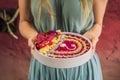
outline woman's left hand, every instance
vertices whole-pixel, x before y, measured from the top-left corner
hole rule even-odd
[[[102,31],[98,30],[97,29],[99,26],[97,25],[92,26],[95,27],[89,30],[85,33],[84,33],[83,37],[84,36],[90,40],[92,44],[92,53],[94,53],[96,48],[96,45],[99,39],[98,34],[96,33],[100,32]],[[97,31],[98,31],[99,32],[97,32]],[[96,27],[97,27],[97,28],[96,28]]]
[[[92,31],[88,31],[82,36],[84,36],[90,40],[92,44],[92,53],[94,53],[96,48],[96,45],[98,41],[98,37],[96,37],[94,33]]]

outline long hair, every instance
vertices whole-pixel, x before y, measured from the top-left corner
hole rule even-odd
[[[52,9],[52,7],[49,0],[40,0],[40,4],[38,12],[38,24],[40,24],[41,8],[41,6],[43,2],[46,6],[46,8],[50,16],[52,24],[52,30],[54,27],[54,13]],[[80,0],[80,6],[81,4],[80,8],[81,12],[80,15],[83,16],[83,13],[86,17],[89,16],[90,11],[92,7],[93,0],[91,0],[90,5],[88,1],[89,0]],[[81,17],[80,22],[82,18],[83,17]]]

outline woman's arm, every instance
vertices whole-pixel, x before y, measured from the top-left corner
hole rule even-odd
[[[97,37],[99,37],[101,33],[102,30],[103,20],[106,8],[106,7],[108,0],[93,0],[93,4],[94,16],[95,20],[94,21],[94,25],[96,26],[93,26],[94,34],[96,34]]]
[[[93,0],[93,7],[95,19],[95,23],[101,25],[102,26],[104,14],[105,14],[106,7],[108,0]]]
[[[92,45],[93,53],[94,53],[96,46],[97,43],[102,30],[103,19],[105,12],[106,7],[108,0],[93,0],[93,4],[94,16],[95,17],[94,22],[92,29],[91,29],[84,34],[84,36],[90,39],[92,43]]]
[[[30,7],[30,0],[19,0],[19,4],[20,16],[19,26],[19,30],[21,34],[24,38],[28,39],[32,37],[37,35],[37,32],[33,27],[31,23],[32,21],[32,17]]]
[[[37,32],[33,27],[32,23],[31,25],[32,21],[32,18],[30,6],[30,0],[19,0],[19,4],[20,16],[19,26],[19,30],[22,36],[28,40],[28,47],[29,45],[31,49],[31,53],[33,53],[34,49],[34,45],[35,47],[34,42],[34,41],[38,33]]]

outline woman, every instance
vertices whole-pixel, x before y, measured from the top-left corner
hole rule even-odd
[[[33,53],[34,49],[34,41],[38,32],[44,32],[47,30],[54,30],[61,29],[61,31],[75,32],[76,33],[82,34],[86,37],[90,39],[92,43],[92,48],[94,56],[91,59],[91,60],[84,64],[80,66],[66,69],[60,69],[48,67],[40,63],[32,57],[30,66],[29,79],[30,80],[102,80],[102,75],[100,63],[96,52],[95,51],[96,45],[97,43],[102,30],[102,26],[103,20],[104,15],[107,2],[107,0],[19,0],[20,18],[19,28],[21,35],[27,39],[28,41],[28,45],[29,45],[31,49],[31,53]]]

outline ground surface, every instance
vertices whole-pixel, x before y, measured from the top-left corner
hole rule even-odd
[[[105,80],[120,80],[120,67],[119,69],[120,63],[120,8],[120,0],[109,0],[105,16],[104,20],[104,24],[103,31],[98,44],[97,47],[97,51],[100,58],[101,64],[102,64],[102,68],[104,79]],[[9,35],[10,34],[4,33],[0,33],[0,80],[27,80],[27,78],[29,67],[30,56],[29,49],[27,45],[27,41],[20,36],[19,32],[16,33],[16,34],[19,38],[20,39],[16,40]],[[0,8],[16,8],[17,6],[17,0],[1,0],[0,3]]]

